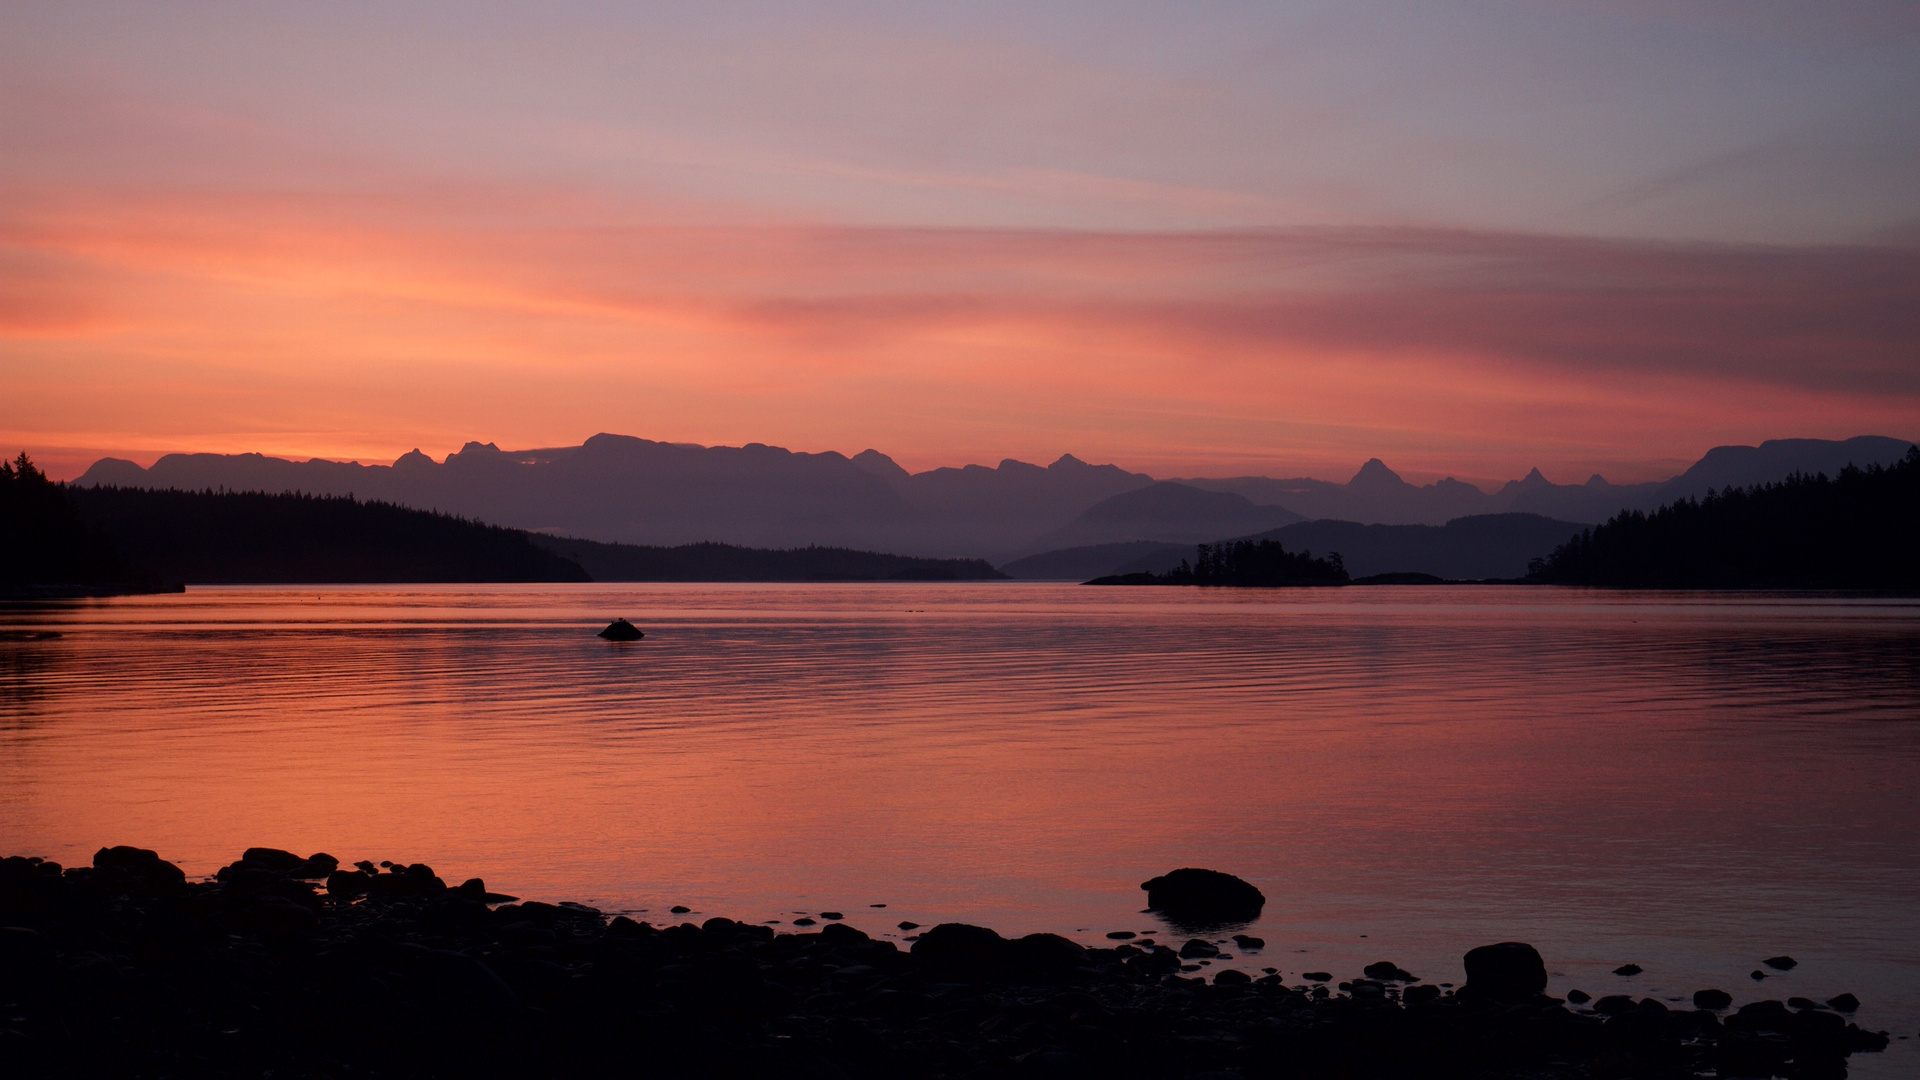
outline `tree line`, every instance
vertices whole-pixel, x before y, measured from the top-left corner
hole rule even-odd
[[[1555,584],[1648,588],[1792,588],[1908,590],[1920,587],[1920,448],[1911,446],[1905,458],[1890,466],[1848,467],[1834,477],[1797,475],[1780,482],[1708,493],[1704,498],[1680,500],[1650,513],[1630,510],[1576,536],[1530,566],[1530,580]]]
[[[49,480],[24,451],[12,462],[0,462],[0,586],[9,589],[79,584],[135,586],[157,584],[156,574],[123,563],[104,530],[85,521],[61,484]]]

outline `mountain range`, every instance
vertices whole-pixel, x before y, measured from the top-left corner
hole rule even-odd
[[[1359,525],[1441,525],[1460,517],[1528,513],[1574,526],[1598,522],[1623,509],[1647,509],[1708,490],[1900,459],[1910,442],[1870,435],[1842,441],[1772,440],[1755,447],[1717,447],[1681,475],[1657,484],[1613,485],[1597,475],[1582,485],[1553,485],[1538,470],[1491,493],[1452,478],[1426,485],[1409,484],[1376,458],[1345,483],[1303,478],[1242,477],[1165,480],[1064,455],[1046,467],[1013,460],[911,473],[879,451],[798,453],[774,446],[706,447],[599,433],[579,446],[513,451],[473,441],[440,463],[415,449],[387,466],[322,460],[294,461],[260,455],[169,454],[147,469],[125,459],[101,458],[75,485],[349,494],[550,534],[597,541],[670,546],[706,541],[770,548],[829,545],[920,556],[985,558],[998,563],[1051,550],[1136,541],[1187,545],[1332,519]]]

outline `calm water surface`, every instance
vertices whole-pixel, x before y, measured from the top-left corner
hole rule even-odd
[[[1548,957],[1554,987],[1670,997],[1717,985],[1745,998],[1860,994],[1863,1024],[1913,1037],[1920,1020],[1920,614],[1915,602],[1796,596],[1632,594],[1496,588],[1243,592],[994,585],[450,587],[192,590],[185,594],[0,611],[0,630],[58,629],[55,641],[0,640],[0,850],[84,863],[102,843],[149,845],[194,873],[209,873],[250,845],[429,863],[448,880],[482,875],[494,890],[663,916],[668,904],[755,920],[837,909],[866,931],[953,919],[1095,939],[1108,929],[1154,930],[1138,882],[1177,865],[1207,865],[1249,877],[1268,894],[1263,951],[1227,965],[1355,975],[1362,963],[1389,958],[1434,981],[1459,978],[1458,954],[1488,940],[1527,939]],[[1911,1037],[1855,1075],[1920,1073]],[[633,617],[648,639],[616,647],[591,636],[612,615]],[[1777,952],[1802,966],[1757,985],[1746,974]],[[1631,980],[1607,973],[1628,960],[1647,970]]]

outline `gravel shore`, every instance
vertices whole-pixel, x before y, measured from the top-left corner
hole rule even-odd
[[[989,929],[949,923],[923,931],[907,950],[835,921],[802,934],[722,919],[659,927],[572,904],[510,901],[475,880],[450,887],[423,865],[343,867],[330,857],[253,848],[210,882],[194,882],[150,850],[103,848],[87,868],[16,856],[0,860],[0,1069],[22,1077],[821,1077],[1597,1077],[1845,1077],[1849,1053],[1883,1049],[1887,1036],[1858,1029],[1835,1007],[1762,1001],[1731,1011],[1610,997],[1578,1007],[1540,993],[1527,974],[1539,954],[1512,942],[1479,953],[1479,972],[1457,990],[1419,982],[1387,962],[1333,988],[1223,971],[1208,981],[1183,971],[1181,951],[1163,945],[1090,948],[1048,933],[1007,940]]]

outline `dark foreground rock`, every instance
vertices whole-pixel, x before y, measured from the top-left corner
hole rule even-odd
[[[1529,947],[1503,944],[1472,966],[1480,981],[1509,995],[1453,996],[1436,987],[1354,978],[1338,996],[1247,971],[1219,970],[1211,984],[1179,975],[1181,959],[1165,946],[1090,949],[1050,933],[1008,939],[988,929],[948,923],[925,932],[907,952],[840,922],[795,935],[721,918],[660,928],[573,904],[507,903],[476,878],[450,888],[426,865],[355,864],[258,847],[202,884],[144,848],[106,848],[91,867],[67,869],[32,858],[0,859],[0,1072],[10,1077],[804,1077],[1531,1077],[1845,1076],[1848,1053],[1885,1045],[1834,1012],[1755,1002],[1729,1015],[1669,1009],[1655,1001],[1608,1000],[1610,1016],[1572,1010],[1534,990]]]
[[[1208,869],[1182,868],[1148,880],[1140,886],[1148,895],[1148,907],[1179,925],[1202,927],[1250,922],[1260,916],[1266,898],[1255,886],[1233,875]]]

